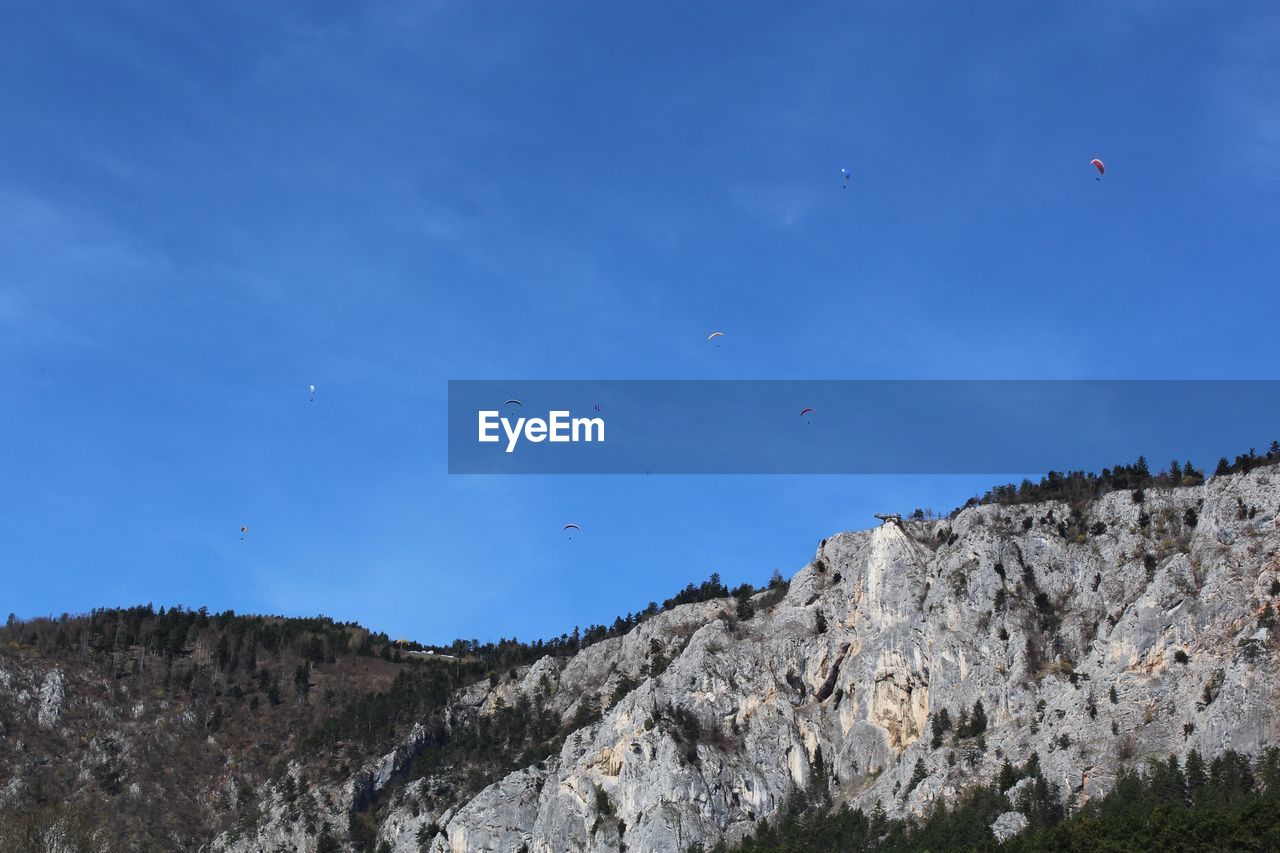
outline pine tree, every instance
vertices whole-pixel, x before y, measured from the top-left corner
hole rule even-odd
[[[300,665],[295,669],[294,684],[299,701],[305,701],[309,693],[310,685],[310,671],[306,665]]]
[[[341,845],[334,836],[330,827],[326,824],[322,829],[317,840],[317,853],[341,853],[342,849]]]
[[[922,758],[918,758],[913,770],[913,774],[909,783],[904,792],[904,797],[909,795],[918,785],[922,781],[927,777],[926,767]]]
[[[987,725],[987,718],[981,700],[977,700],[974,706],[970,724],[971,729],[973,734],[981,734],[986,731]]]
[[[1193,748],[1188,754],[1185,767],[1185,774],[1188,797],[1194,802],[1199,800],[1207,782],[1207,776],[1204,762],[1198,751]]]
[[[1150,471],[1145,456],[1139,456],[1137,463],[1133,466],[1134,472],[1139,479],[1140,483],[1144,482],[1150,478]]]
[[[952,724],[948,709],[944,707],[935,715],[932,721],[932,735],[931,746],[935,749],[939,748],[943,745],[945,733],[950,729]]]
[[[1280,794],[1280,748],[1274,747],[1267,747],[1259,761],[1258,772],[1259,780],[1266,791],[1275,794]]]
[[[1020,780],[1020,775],[1007,758],[1003,762],[997,779],[998,789],[1002,792],[1006,791]]]
[[[1184,774],[1178,763],[1177,757],[1171,754],[1165,763],[1152,761],[1148,780],[1153,793],[1162,801],[1172,804],[1182,804],[1185,800],[1185,794],[1186,782]]]

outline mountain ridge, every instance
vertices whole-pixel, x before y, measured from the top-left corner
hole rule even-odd
[[[788,585],[674,605],[566,656],[475,669],[473,684],[426,676],[414,687],[437,704],[355,714],[350,729],[242,771],[225,732],[200,732],[213,755],[199,799],[208,827],[169,837],[183,846],[217,850],[325,849],[456,850],[678,850],[741,840],[798,794],[821,784],[834,801],[914,821],[1035,753],[1046,779],[1079,804],[1110,791],[1121,771],[1153,756],[1259,752],[1278,741],[1274,612],[1279,588],[1276,468],[1258,466],[1197,485],[1114,491],[1085,504],[979,502],[946,518],[905,522],[827,538]],[[57,733],[84,680],[67,666],[16,671],[12,648],[1,660],[0,703],[15,730]],[[122,735],[124,758],[109,758],[101,731],[75,751],[78,776],[127,803],[143,734]],[[383,696],[407,673],[462,673],[466,660],[395,663],[390,643],[356,661],[378,662]],[[10,754],[11,782],[0,793],[0,809],[30,800],[22,762]],[[326,676],[295,694],[297,718],[331,687]],[[364,720],[400,733],[365,743],[352,734]],[[1002,832],[1022,824],[1011,809]],[[180,714],[166,726],[197,726]],[[936,730],[944,708],[953,725]],[[290,665],[269,676],[282,683]]]

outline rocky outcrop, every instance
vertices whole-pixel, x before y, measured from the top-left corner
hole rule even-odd
[[[1022,813],[1015,811],[1002,813],[991,826],[992,834],[996,840],[1002,842],[1023,831],[1029,824],[1028,818]]]
[[[41,686],[39,693],[37,712],[37,721],[39,726],[44,729],[50,729],[56,724],[61,713],[64,691],[63,677],[60,670],[55,669],[48,672]]]
[[[518,770],[441,815],[391,805],[379,836],[397,851],[418,850],[424,825],[439,828],[427,841],[432,851],[519,850],[537,851],[672,850],[737,840],[799,790],[822,784],[838,800],[871,810],[878,804],[891,816],[916,815],[1037,752],[1044,776],[1080,802],[1108,791],[1121,767],[1195,749],[1208,756],[1229,748],[1248,753],[1280,742],[1280,647],[1274,613],[1280,602],[1279,469],[1262,469],[1188,488],[1113,493],[1082,508],[1057,504],[972,506],[949,520],[894,523],[825,540],[779,601],[757,595],[755,616],[739,621],[731,600],[678,607],[566,660],[546,658],[496,686],[478,685],[457,694],[459,713],[482,714],[534,694],[568,719],[589,696],[607,708],[601,719],[571,734],[553,759]],[[957,724],[980,703],[987,725],[933,735],[931,723],[944,708]],[[992,832],[1006,838],[1026,825],[1013,811],[997,819]],[[395,760],[377,777],[394,788]],[[1074,511],[1085,513],[1082,523],[1063,524]],[[620,682],[639,685],[615,698]],[[926,777],[911,781],[918,761]]]

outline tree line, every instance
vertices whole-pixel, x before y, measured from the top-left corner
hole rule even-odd
[[[990,504],[1005,506],[1054,501],[1080,506],[1114,491],[1151,489],[1201,485],[1206,479],[1202,469],[1197,469],[1192,462],[1172,460],[1165,469],[1153,472],[1144,456],[1140,456],[1136,462],[1103,469],[1098,473],[1076,470],[1063,472],[1049,471],[1038,483],[1026,478],[1017,484],[1010,483],[996,486],[981,496],[972,498],[951,513],[953,517],[965,508]],[[1212,476],[1223,476],[1251,471],[1261,467],[1280,463],[1280,441],[1273,441],[1267,451],[1261,454],[1252,448],[1232,461],[1221,457]],[[932,516],[927,510],[917,509],[909,517],[918,520]]]
[[[763,822],[738,845],[716,845],[711,853],[862,853],[872,851],[988,851],[997,846],[990,825],[1002,814],[1016,809],[1028,818],[1028,828],[998,847],[1013,853],[1110,850],[1203,850],[1274,851],[1280,841],[1280,747],[1267,748],[1256,761],[1229,749],[1208,763],[1194,749],[1183,764],[1175,756],[1149,761],[1142,771],[1122,770],[1112,791],[1080,807],[1075,793],[1064,801],[1057,785],[1046,781],[1035,753],[1019,768],[1006,761],[993,783],[968,789],[954,804],[939,803],[925,820],[888,819],[879,803],[870,813],[844,805],[833,806],[822,785],[813,786],[810,793],[795,795],[772,824]],[[1023,779],[1030,780],[1011,801],[1006,792]]]

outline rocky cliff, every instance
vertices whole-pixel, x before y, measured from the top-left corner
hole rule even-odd
[[[508,676],[456,692],[451,710],[452,725],[528,700],[573,720],[587,702],[606,709],[566,737],[557,751],[459,799],[457,779],[446,774],[406,780],[400,771],[425,744],[419,732],[388,756],[368,761],[338,785],[312,785],[304,795],[311,818],[306,829],[277,781],[258,790],[260,821],[216,838],[216,850],[315,849],[325,826],[345,833],[350,811],[378,800],[377,841],[396,851],[667,851],[738,839],[798,791],[823,785],[837,801],[913,816],[1037,752],[1044,774],[1078,803],[1109,789],[1121,767],[1196,749],[1208,757],[1229,748],[1250,754],[1280,742],[1280,639],[1273,614],[1280,605],[1280,469],[1271,466],[1192,487],[1115,492],[1081,506],[1053,503],[971,506],[949,519],[912,521],[827,538],[786,589],[759,593],[744,614],[731,598],[676,607],[568,658],[547,657]],[[53,716],[60,685],[41,690],[42,719]],[[1018,831],[1021,816],[1012,811],[996,822],[999,835]],[[953,726],[935,724],[945,708]]]

